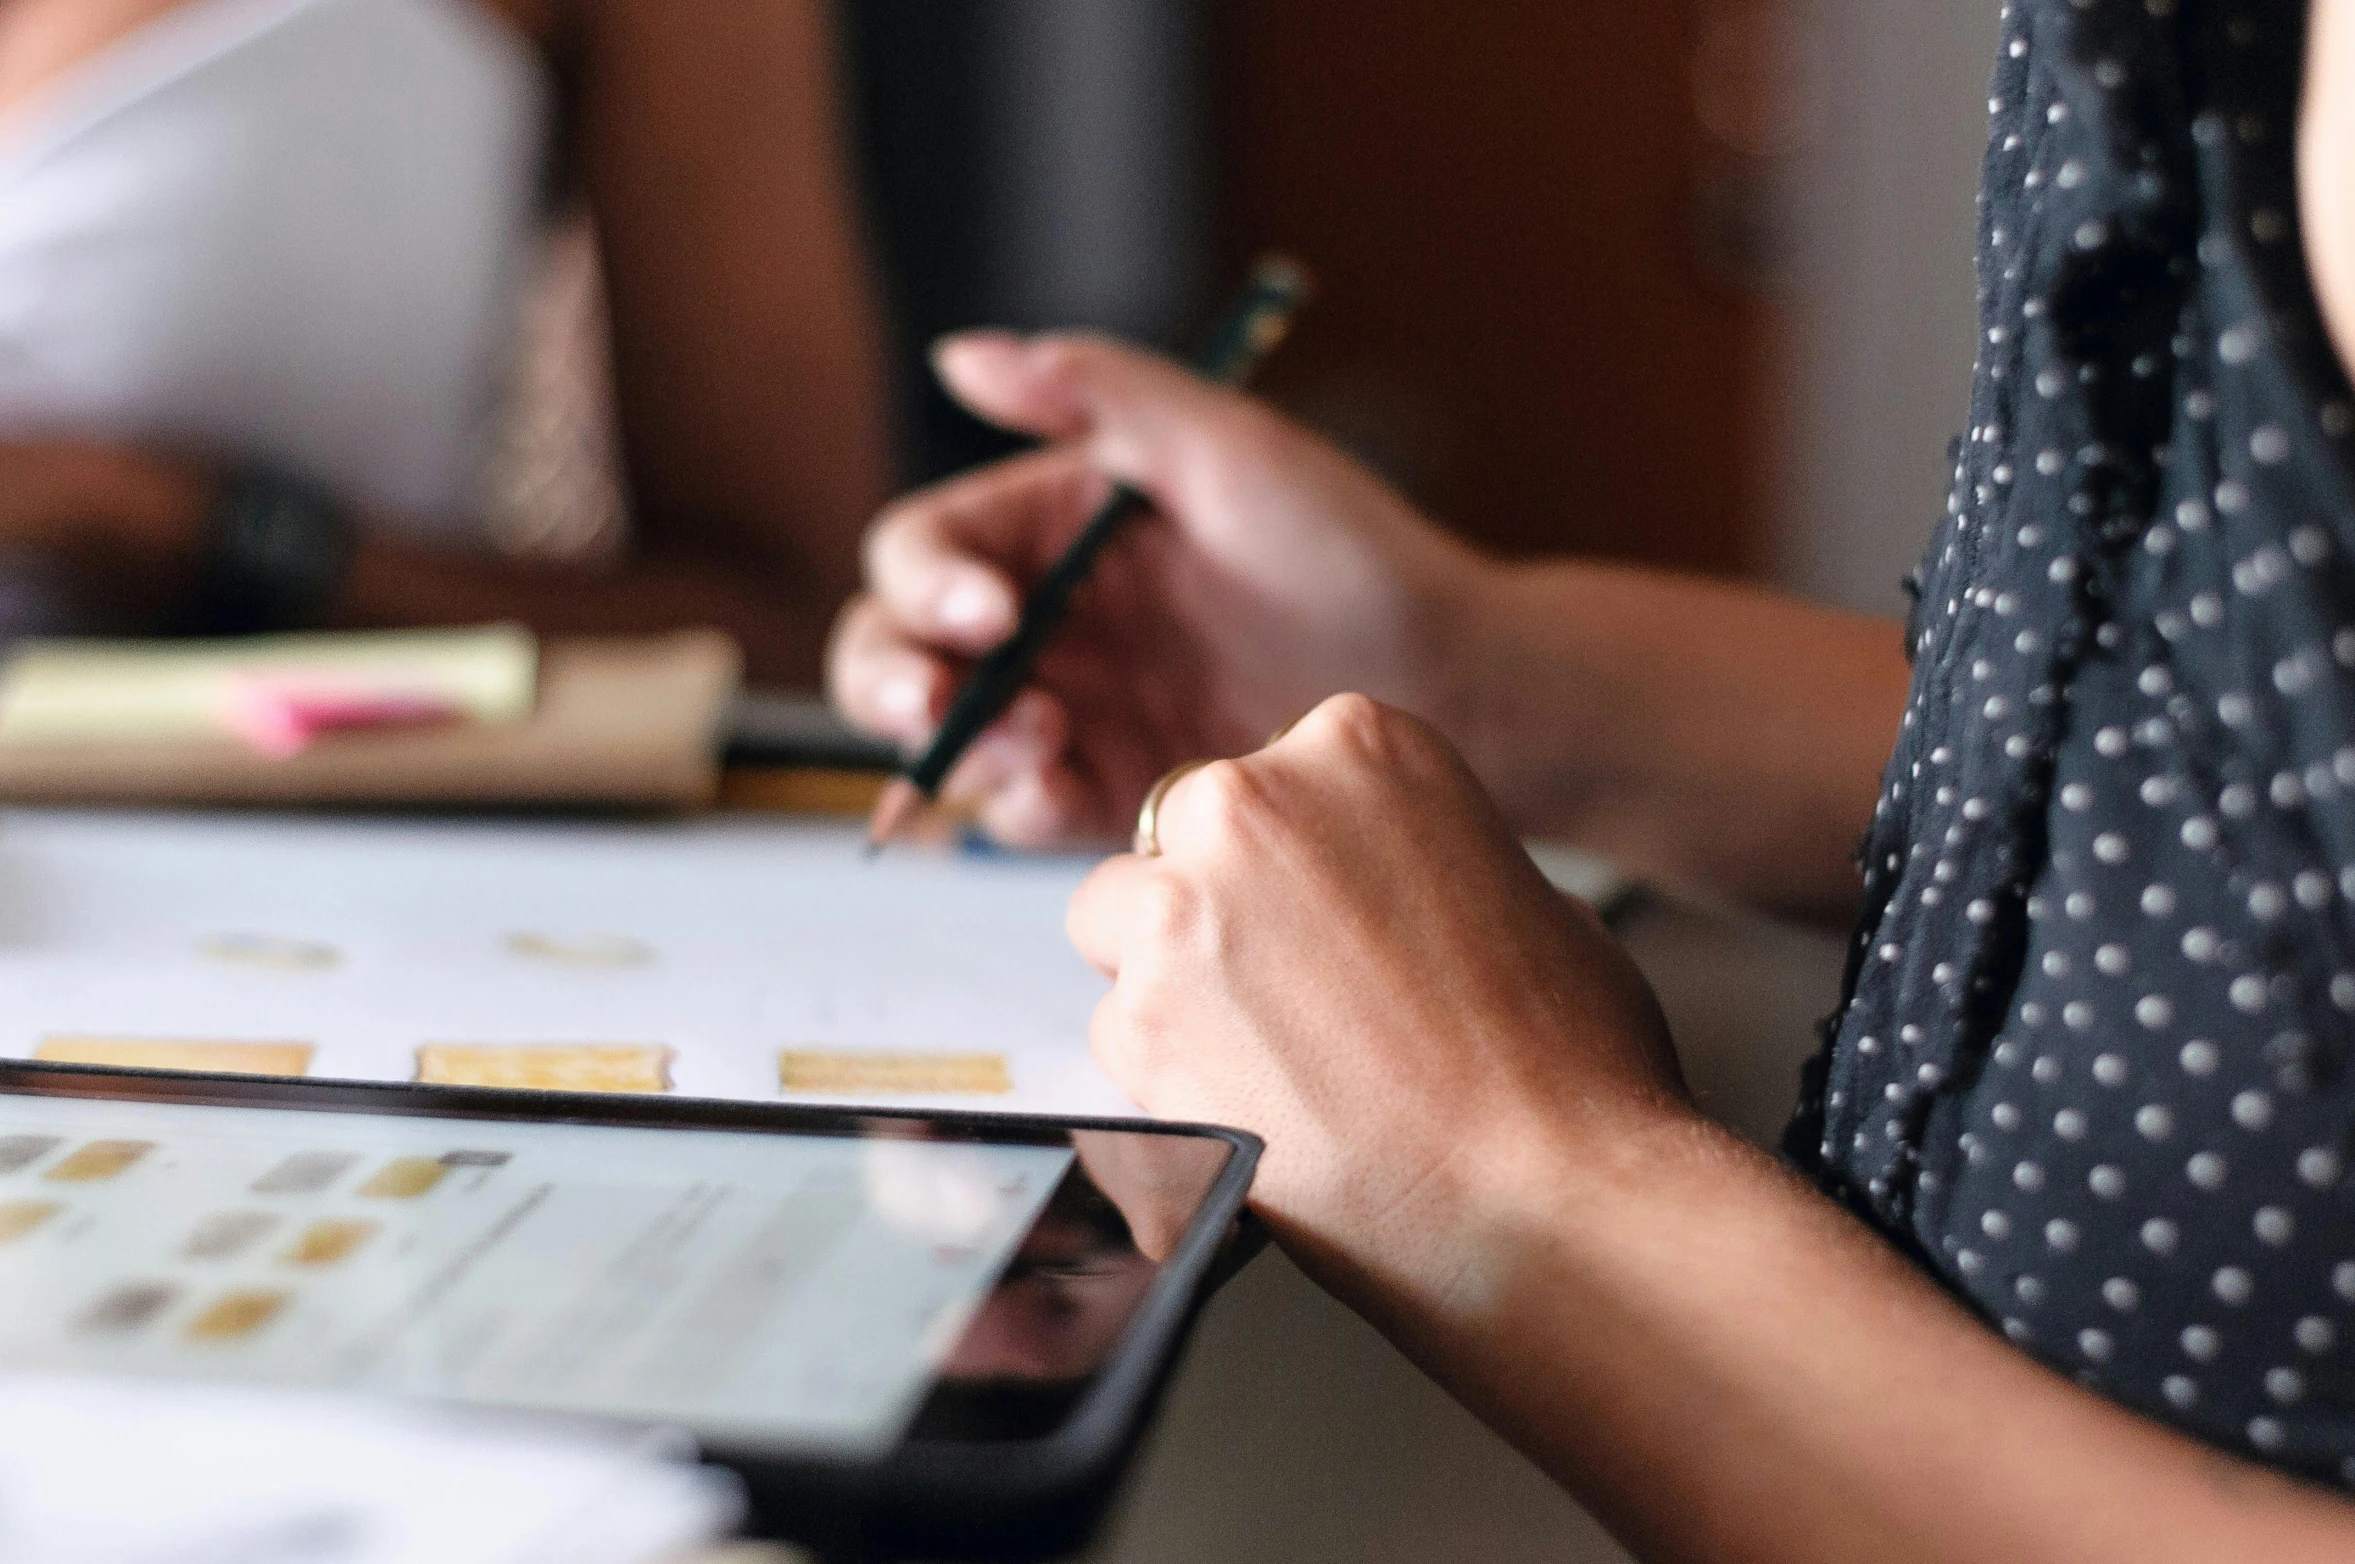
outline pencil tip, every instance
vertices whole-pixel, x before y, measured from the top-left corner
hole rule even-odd
[[[906,824],[923,802],[923,793],[903,778],[895,778],[886,787],[878,799],[870,819],[865,857],[871,861]]]

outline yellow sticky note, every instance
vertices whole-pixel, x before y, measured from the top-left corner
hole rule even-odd
[[[358,1187],[355,1194],[368,1198],[402,1200],[419,1198],[431,1192],[450,1171],[440,1161],[424,1158],[400,1158],[389,1162]]]
[[[785,1091],[834,1095],[1005,1095],[1014,1089],[1008,1062],[1002,1053],[956,1054],[815,1051],[786,1051],[780,1058],[780,1079]]]
[[[44,1038],[32,1056],[42,1062],[205,1073],[300,1077],[308,1073],[315,1051],[312,1044],[293,1042],[238,1042],[63,1035]]]
[[[332,1220],[313,1223],[280,1258],[284,1264],[315,1268],[329,1267],[340,1263],[368,1242],[379,1230],[378,1223],[362,1220]]]
[[[536,639],[519,626],[498,625],[473,629],[319,633],[214,641],[47,641],[26,643],[0,670],[0,745],[75,743],[151,744],[225,739],[232,735],[222,716],[241,681],[323,682],[359,694],[433,698],[450,703],[477,725],[519,722],[533,710],[538,678]]]
[[[275,1291],[239,1290],[224,1294],[189,1323],[185,1334],[190,1341],[211,1342],[231,1341],[251,1336],[278,1316],[291,1300],[291,1294]]]
[[[670,1048],[654,1045],[490,1045],[428,1044],[418,1049],[416,1078],[420,1083],[514,1089],[614,1093],[657,1093],[669,1090]]]
[[[97,1140],[83,1145],[43,1175],[47,1181],[62,1183],[100,1182],[116,1177],[134,1165],[155,1148],[153,1142],[133,1140]]]
[[[64,1207],[56,1202],[21,1201],[17,1202],[0,1202],[0,1246],[25,1238],[60,1213]]]

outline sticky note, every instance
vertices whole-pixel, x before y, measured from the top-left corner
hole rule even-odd
[[[252,1335],[278,1316],[292,1299],[286,1292],[255,1290],[238,1290],[224,1294],[188,1324],[185,1334],[189,1340],[199,1342],[221,1342],[238,1340]]]
[[[789,1092],[835,1095],[1005,1095],[1014,1089],[1008,1062],[1002,1053],[954,1054],[820,1051],[787,1051],[780,1057],[781,1086]]]
[[[130,1140],[100,1140],[86,1143],[43,1175],[47,1181],[63,1183],[98,1182],[114,1178],[133,1166],[155,1147],[153,1142]]]
[[[311,1044],[292,1042],[238,1042],[150,1039],[63,1035],[44,1038],[32,1056],[42,1062],[205,1073],[299,1077],[308,1073],[315,1051]]]
[[[669,1068],[673,1055],[669,1048],[655,1045],[487,1045],[429,1044],[418,1049],[416,1078],[420,1083],[573,1092],[656,1093],[670,1090]]]
[[[203,1262],[222,1262],[238,1258],[277,1225],[278,1218],[268,1213],[251,1211],[230,1211],[209,1216],[199,1223],[181,1251],[186,1259]]]
[[[0,744],[151,744],[230,739],[234,692],[254,679],[330,682],[344,693],[441,699],[473,724],[501,724],[523,720],[533,709],[538,679],[536,640],[516,625],[472,629],[310,634],[213,641],[124,642],[52,641],[26,643],[0,670]]]
[[[437,1160],[422,1158],[399,1158],[387,1163],[355,1190],[358,1195],[366,1198],[396,1200],[416,1199],[428,1194],[446,1177],[449,1169]]]
[[[56,1216],[63,1208],[58,1202],[18,1201],[0,1203],[0,1246],[10,1244],[27,1236]]]
[[[323,1269],[340,1263],[368,1242],[379,1230],[378,1223],[362,1220],[332,1220],[313,1223],[280,1258],[284,1264]]]
[[[251,1186],[252,1193],[264,1195],[305,1195],[323,1192],[359,1162],[357,1154],[320,1151],[294,1153],[280,1161]]]

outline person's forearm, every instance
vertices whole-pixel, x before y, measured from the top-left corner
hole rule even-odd
[[[521,561],[372,541],[361,550],[337,613],[339,626],[380,627],[516,620],[544,633],[611,634],[659,633],[690,626],[712,626],[732,633],[744,648],[748,679],[759,684],[814,690],[819,684],[824,644],[834,610],[847,589],[840,581],[697,558],[634,557],[600,565]]]
[[[1836,922],[1852,915],[1858,886],[1852,855],[1871,814],[1881,770],[1897,732],[1909,678],[1899,626],[1741,587],[1612,566],[1546,564],[1497,567],[1453,633],[1464,649],[1455,659],[1456,693],[1437,717],[1519,825],[1528,831],[1562,836],[1656,880],[1788,914]]]
[[[1716,1129],[1679,1118],[1633,1134],[1606,1130],[1574,1155],[1535,1153],[1512,1164],[1476,1148],[1459,1162],[1454,1188],[1426,1185],[1420,1209],[1389,1213],[1379,1272],[1309,1251],[1309,1263],[1439,1379],[1576,1493],[1645,1559],[1810,1564],[2005,1560],[2012,1564],[2355,1558],[2355,1506],[2234,1460],[2136,1417],[2038,1366],[1977,1323],[1872,1236],[1777,1165]]]

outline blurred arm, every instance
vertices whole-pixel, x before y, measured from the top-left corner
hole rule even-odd
[[[1830,610],[1748,588],[1636,570],[1583,564],[1502,566],[1461,617],[1452,693],[1433,713],[1521,829],[1573,841],[1651,879],[1791,916],[1836,923],[1853,917],[1859,887],[1853,856],[1871,818],[1882,770],[1898,730],[1910,676],[1897,623]]]
[[[695,564],[741,577],[735,595],[766,606],[754,661],[814,684],[831,615],[857,583],[859,537],[889,488],[882,336],[865,270],[834,81],[835,47],[820,0],[594,0],[580,8],[579,135],[584,175],[599,234],[611,304],[618,412],[638,534],[649,568],[683,584]],[[673,589],[650,585],[649,607]]]

